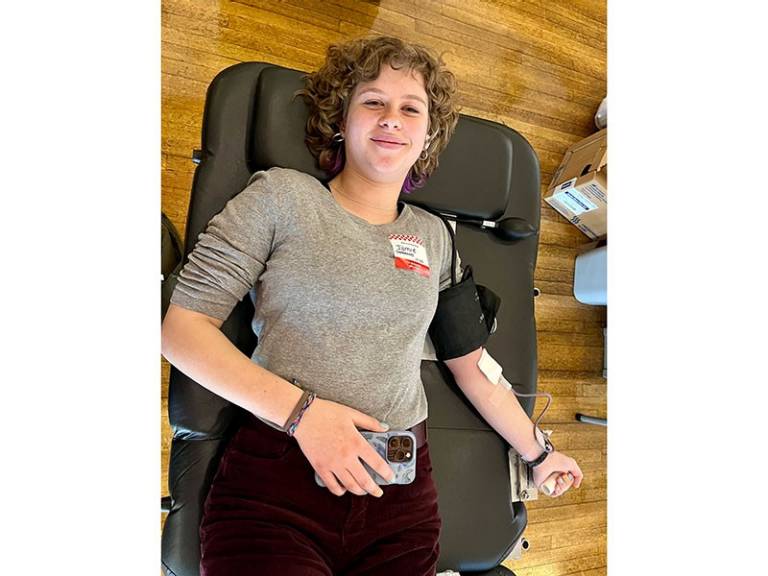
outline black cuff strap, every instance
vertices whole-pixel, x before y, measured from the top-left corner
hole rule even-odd
[[[544,449],[541,455],[532,461],[528,462],[528,461],[523,460],[530,468],[534,468],[538,466],[543,463],[551,452]]]

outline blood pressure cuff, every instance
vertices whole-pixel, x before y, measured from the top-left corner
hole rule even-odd
[[[492,332],[500,303],[498,296],[486,287],[476,285],[473,278],[471,266],[466,265],[460,282],[440,292],[436,311],[428,331],[436,352],[436,356],[440,361],[463,356],[484,345]]]

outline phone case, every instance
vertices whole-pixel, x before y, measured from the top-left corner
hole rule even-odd
[[[360,430],[361,434],[393,469],[395,475],[392,481],[388,482],[380,476],[365,462],[361,460],[364,467],[378,485],[409,484],[415,479],[416,471],[416,461],[417,451],[415,435],[409,431],[401,431],[375,432]],[[411,441],[408,451],[411,457],[404,461],[396,461],[402,457],[405,451],[394,446],[396,438],[409,437]],[[321,478],[315,472],[315,481],[320,486],[326,486]],[[390,446],[390,438],[394,439]]]

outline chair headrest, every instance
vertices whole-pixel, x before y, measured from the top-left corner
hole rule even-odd
[[[438,167],[421,189],[400,196],[403,201],[427,205],[435,209],[467,217],[495,221],[505,215],[512,193],[513,143],[514,133],[503,126],[477,118],[462,115],[448,146],[441,154]],[[326,173],[320,169],[304,141],[309,110],[301,96],[293,97],[294,92],[304,87],[303,72],[279,67],[267,67],[260,74],[254,96],[255,102],[248,154],[250,169],[254,172],[276,166],[295,169],[312,175],[324,182],[328,179]]]

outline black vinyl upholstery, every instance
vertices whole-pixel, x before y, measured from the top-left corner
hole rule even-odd
[[[428,437],[443,524],[439,569],[478,574],[501,574],[506,570],[499,566],[528,523],[524,504],[511,502],[506,442],[489,427],[458,389],[449,370],[440,362],[422,361],[422,376],[429,403]],[[211,217],[243,189],[251,173],[277,166],[300,170],[327,181],[303,141],[308,111],[301,97],[293,99],[292,94],[303,85],[302,72],[265,63],[251,62],[234,65],[218,74],[208,89],[204,114],[201,159],[195,173],[188,217],[184,255],[185,261]],[[468,217],[493,220],[513,216],[525,219],[538,230],[540,218],[539,165],[533,149],[520,134],[502,124],[462,115],[452,140],[440,158],[440,165],[424,187],[400,199]],[[242,410],[213,394],[172,367],[169,391],[169,417],[173,432],[169,473],[171,505],[162,536],[163,571],[180,576],[199,575],[199,528],[202,505],[226,442],[238,425]],[[539,233],[514,243],[499,241],[478,228],[459,223],[455,239],[463,262],[472,265],[476,282],[492,288],[502,299],[497,328],[485,347],[502,366],[506,377],[521,393],[536,391],[536,339],[533,302],[533,281]],[[222,326],[222,330],[241,351],[250,356],[257,343],[250,325],[254,307],[246,296]],[[525,398],[522,405],[530,416],[534,402]]]

